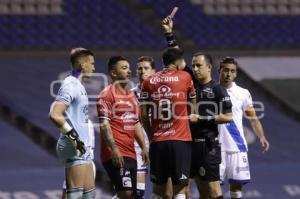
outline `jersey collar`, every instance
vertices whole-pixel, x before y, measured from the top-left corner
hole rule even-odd
[[[226,89],[230,92],[235,89],[237,85],[236,84],[235,82],[232,82],[232,86],[230,88]]]

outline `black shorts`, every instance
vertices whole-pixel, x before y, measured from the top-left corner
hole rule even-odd
[[[116,192],[132,190],[135,195],[136,191],[136,181],[137,165],[136,160],[128,157],[124,157],[124,165],[122,168],[114,166],[111,159],[108,161],[103,163],[103,165],[114,186],[114,188]]]
[[[206,141],[194,142],[193,140],[192,147],[192,154],[191,173],[191,177],[199,176],[201,180],[206,181],[212,182],[213,181],[219,181],[220,179],[220,172],[219,167],[221,163],[221,147],[218,141],[210,142],[210,143]]]
[[[162,184],[166,184],[168,177],[171,177],[173,185],[188,185],[188,179],[190,171],[191,157],[191,142],[181,141],[162,141],[160,142],[155,142],[151,143],[150,148],[150,167],[151,181],[158,185]]]

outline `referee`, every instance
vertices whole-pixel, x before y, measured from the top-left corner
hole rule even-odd
[[[219,164],[221,163],[221,147],[218,140],[218,124],[230,122],[232,119],[231,103],[230,98],[225,89],[214,81],[211,77],[212,59],[210,55],[199,53],[193,54],[192,65],[193,74],[196,80],[195,85],[198,105],[197,114],[198,122],[191,124],[193,141],[192,150],[192,156],[191,175],[195,180],[202,198],[209,198],[221,199],[223,198],[219,180],[220,180]]]

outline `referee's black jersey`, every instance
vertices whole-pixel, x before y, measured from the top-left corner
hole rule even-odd
[[[193,77],[195,89],[196,89],[196,97],[198,112],[199,116],[210,116],[217,115],[221,113],[225,114],[226,113],[232,113],[232,106],[230,98],[225,88],[213,80],[204,85],[202,85]],[[196,138],[204,138],[212,136],[217,137],[218,135],[218,128],[217,124],[213,121],[200,120],[196,123],[191,124],[192,135],[193,139]],[[191,74],[193,73],[188,72]]]

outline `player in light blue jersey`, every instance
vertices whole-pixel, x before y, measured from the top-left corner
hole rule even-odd
[[[51,106],[49,116],[52,122],[60,129],[61,135],[57,144],[57,152],[60,159],[64,162],[66,169],[66,191],[67,199],[91,199],[95,198],[95,184],[91,151],[87,148],[89,140],[88,125],[88,99],[87,94],[82,82],[86,77],[90,77],[95,69],[94,64],[94,55],[90,50],[82,48],[75,48],[71,50],[70,59],[72,66],[72,71],[71,75],[65,78],[54,101]]]
[[[95,141],[95,132],[93,124],[91,120],[88,120],[88,131],[89,135],[88,139],[88,143],[86,147],[89,152],[90,156],[92,160],[94,159],[94,155]],[[67,189],[66,185],[66,181],[64,180],[62,188],[63,192],[62,193],[62,199],[67,199],[66,193]],[[93,165],[94,178],[96,178],[96,168],[94,162],[93,163],[92,161]]]
[[[233,122],[226,124],[222,124],[218,126],[219,132],[219,140],[221,144],[222,154],[222,161],[220,167],[220,175],[222,182],[226,176],[230,184],[230,194],[232,199],[242,199],[242,187],[250,181],[250,172],[247,152],[248,150],[247,144],[243,130],[243,117],[244,113],[250,121],[251,125],[261,144],[265,153],[269,148],[269,143],[264,134],[263,128],[256,114],[253,104],[251,95],[249,91],[237,85],[234,81],[237,76],[237,70],[238,64],[234,58],[226,57],[221,61],[219,69],[220,84],[226,88],[231,100],[232,104]]]

